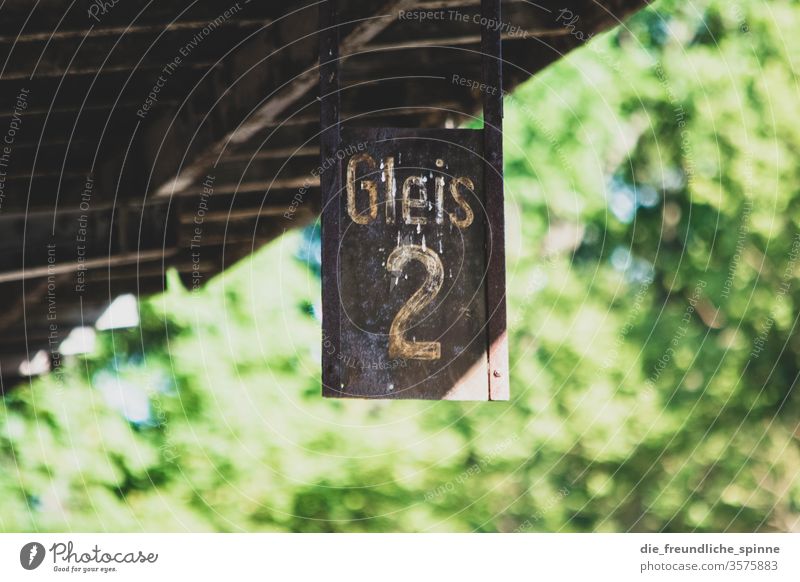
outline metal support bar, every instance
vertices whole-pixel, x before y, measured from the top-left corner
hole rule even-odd
[[[487,278],[488,350],[489,400],[507,400],[509,395],[507,324],[505,286],[505,254],[502,121],[503,117],[502,49],[501,22],[501,0],[482,0],[481,5],[482,22],[481,43],[483,83],[490,87],[496,87],[497,91],[484,91],[483,96],[484,128],[484,153],[486,168],[484,185],[486,201],[487,224],[488,228],[486,250]]]
[[[338,279],[338,249],[336,243],[338,236],[329,236],[340,231],[339,216],[340,174],[336,156],[341,141],[339,75],[339,51],[340,39],[338,13],[338,0],[328,0],[320,4],[320,76],[321,126],[320,143],[321,167],[326,169],[321,173],[321,189],[325,197],[322,201],[322,231],[329,234],[322,236],[322,263],[326,268],[322,270],[323,322],[323,350],[334,353],[334,357],[328,359],[327,367],[323,364],[322,374],[323,395],[334,396],[341,392],[341,382],[337,363],[340,352],[340,308],[337,291]],[[332,337],[325,337],[325,329]]]

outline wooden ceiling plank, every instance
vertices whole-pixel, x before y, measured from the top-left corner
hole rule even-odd
[[[156,189],[156,196],[168,196],[190,187],[195,180],[230,146],[246,142],[269,123],[273,122],[293,104],[315,88],[318,80],[318,67],[313,66],[297,77],[273,98],[267,101],[241,124],[229,132],[177,173],[173,179],[168,181]],[[342,52],[352,52],[368,43],[394,22],[394,15],[400,10],[411,8],[417,4],[417,0],[389,0],[376,12],[380,15],[366,20],[361,23],[343,39],[341,47]]]

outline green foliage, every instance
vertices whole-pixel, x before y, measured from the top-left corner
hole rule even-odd
[[[793,121],[799,94],[791,56],[800,54],[800,6],[787,0],[744,2],[662,0],[547,70],[508,98],[506,121],[510,337],[512,352],[512,403],[328,401],[319,397],[320,328],[312,314],[319,295],[319,275],[294,256],[303,235],[290,234],[193,294],[173,280],[169,292],[142,305],[142,329],[106,333],[96,354],[71,362],[61,382],[52,376],[15,390],[0,403],[0,530],[217,531],[641,531],[790,530],[800,526],[797,374],[800,348],[795,330],[800,290],[795,280],[800,202],[800,125]],[[149,406],[149,421],[125,420],[135,402]]]

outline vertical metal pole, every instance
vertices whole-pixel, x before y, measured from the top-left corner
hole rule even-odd
[[[321,167],[325,168],[320,177],[322,196],[322,265],[322,290],[323,304],[322,323],[323,343],[322,352],[333,357],[323,358],[322,381],[324,396],[342,396],[341,376],[338,364],[340,352],[340,308],[337,289],[339,274],[337,236],[339,232],[341,173],[336,153],[340,146],[339,40],[338,0],[329,0],[320,4],[319,18],[321,130],[320,139]]]
[[[509,394],[507,324],[505,288],[505,250],[502,123],[503,116],[502,69],[501,0],[482,0],[481,9],[484,24],[481,31],[482,79],[487,87],[494,87],[496,91],[487,91],[483,93],[485,178],[484,182],[488,227],[486,251],[487,265],[487,291],[489,400],[508,400]]]

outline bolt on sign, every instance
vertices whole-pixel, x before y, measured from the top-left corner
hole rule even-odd
[[[502,92],[484,93],[484,129],[410,129],[349,127],[339,124],[339,48],[336,1],[329,0],[321,5],[321,129],[323,215],[322,219],[323,257],[323,396],[332,397],[477,400],[508,400],[508,355],[506,335],[502,154]],[[487,26],[482,31],[482,69],[485,82],[501,88],[501,35]],[[485,22],[500,22],[500,0],[483,0],[482,10]]]

